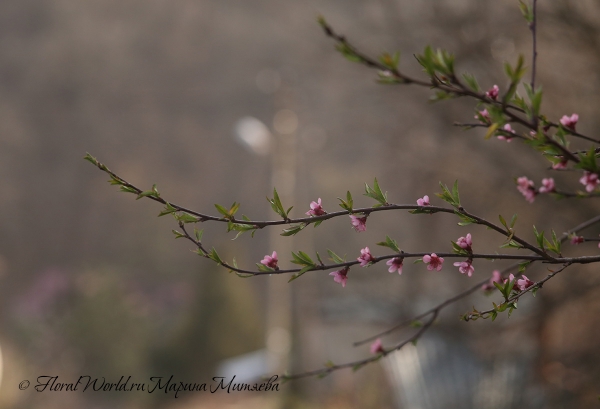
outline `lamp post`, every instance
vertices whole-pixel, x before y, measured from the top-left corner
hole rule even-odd
[[[297,118],[292,111],[285,109],[276,112],[273,123],[273,133],[266,125],[256,118],[248,117],[240,118],[235,127],[235,138],[254,154],[262,156],[270,155],[271,163],[271,185],[277,187],[279,196],[283,203],[294,203],[294,194],[296,182],[296,140]],[[281,374],[289,368],[290,362],[292,315],[292,298],[291,287],[287,283],[288,277],[281,275],[274,275],[267,280],[267,296],[266,329],[267,364],[270,374]],[[282,255],[289,255],[293,249],[293,236],[281,241],[278,229],[269,229],[268,243],[269,254],[273,249]]]

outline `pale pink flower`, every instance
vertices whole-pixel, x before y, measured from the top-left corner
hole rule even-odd
[[[585,240],[583,236],[572,235],[571,238],[571,244],[575,245],[583,243]]]
[[[510,136],[499,134],[498,136],[497,134],[497,139],[502,140],[506,140],[506,142],[511,142],[513,138]],[[502,129],[507,132],[510,133],[514,134],[516,133],[512,128],[510,124],[505,124]]]
[[[259,262],[264,265],[273,269],[277,269],[278,267],[277,262],[278,264],[278,259],[277,252],[275,251],[274,250],[271,256],[267,255],[265,255],[263,259]]]
[[[567,167],[567,160],[562,160],[562,161],[552,165],[552,169],[556,170],[560,170],[568,168]]]
[[[467,260],[465,261],[459,262],[455,262],[453,265],[460,268],[459,269],[460,273],[465,274],[467,274],[470,278],[474,272],[474,268],[472,265],[472,260]]]
[[[371,354],[374,354],[385,353],[385,351],[382,345],[382,343],[380,339],[378,338],[371,344],[370,348]]]
[[[501,283],[501,275],[499,271],[495,269],[492,273],[492,277],[491,277],[489,282],[483,285],[482,288],[483,290],[488,291],[495,289],[494,282],[499,283]]]
[[[417,200],[417,204],[420,206],[429,206],[431,205],[429,201],[429,197],[430,196],[426,195],[422,198],[420,198]]]
[[[431,271],[435,269],[436,271],[440,271],[442,268],[443,263],[444,259],[443,258],[438,256],[434,253],[430,254],[432,255],[427,255],[423,256],[423,262],[428,264],[428,265],[427,269]]]
[[[472,238],[470,233],[469,233],[465,236],[467,237],[462,237],[458,238],[457,242],[458,246],[470,252],[472,251],[471,245],[472,247]]]
[[[586,186],[586,190],[587,192],[591,192],[596,189],[596,188],[599,183],[598,174],[587,171],[584,171],[584,175],[579,179],[580,183]]]
[[[374,260],[373,256],[372,256],[368,247],[363,248],[365,249],[361,249],[361,254],[357,259],[360,263],[361,268],[366,266]]]
[[[306,214],[306,215],[313,216],[320,216],[325,214],[326,213],[324,209],[322,208],[321,203],[321,198],[319,198],[317,202],[313,201],[310,204],[310,209]]]
[[[579,118],[578,114],[574,113],[570,116],[565,115],[560,119],[560,123],[566,128],[568,128],[574,131]]]
[[[517,179],[517,188],[523,195],[528,202],[533,203],[536,195],[537,194],[534,187],[534,182],[526,177],[524,176]]]
[[[497,98],[499,94],[499,88],[497,85],[493,85],[493,87],[485,93],[486,96],[493,100],[497,100]]]
[[[402,275],[403,263],[404,258],[402,257],[394,257],[394,258],[387,261],[386,263],[389,267],[388,271],[391,273],[395,272],[393,271],[398,271],[398,274]]]
[[[555,183],[553,178],[546,178],[542,179],[542,185],[539,189],[539,193],[547,193],[554,192],[555,190]]]
[[[334,281],[342,285],[342,287],[345,287],[347,280],[347,275],[350,267],[346,267],[341,270],[332,272],[329,275],[334,277]]]
[[[478,119],[481,123],[486,124],[487,124],[491,123],[491,119],[487,110],[488,109],[483,109],[485,110],[479,111],[477,115],[475,115],[475,119]]]
[[[534,284],[534,282],[530,280],[524,275],[522,275],[522,277],[516,281],[515,287],[518,287],[519,290],[523,291],[530,287]]]
[[[350,215],[352,225],[357,232],[362,232],[366,231],[366,226],[367,216],[363,216],[361,217],[353,215]]]

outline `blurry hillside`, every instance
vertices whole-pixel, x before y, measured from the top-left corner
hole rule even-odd
[[[376,177],[394,203],[410,203],[438,191],[438,182],[459,182],[465,207],[490,219],[518,212],[522,228],[565,230],[598,213],[597,202],[555,202],[544,196],[529,206],[514,187],[513,178],[527,174],[539,184],[548,163],[516,142],[484,141],[482,130],[462,131],[452,123],[473,121],[472,102],[459,100],[430,105],[428,89],[376,85],[376,73],[341,58],[315,22],[319,13],[365,53],[402,50],[401,68],[417,76],[419,69],[413,56],[429,44],[455,52],[458,68],[475,74],[483,88],[505,83],[501,65],[523,53],[530,59],[530,36],[514,1],[438,0],[332,1],[231,1],[53,0],[2,0],[0,6],[0,342],[4,356],[4,376],[0,391],[0,408],[140,408],[203,404],[177,401],[157,394],[42,394],[17,390],[18,381],[52,373],[70,380],[82,374],[112,378],[174,374],[182,380],[211,379],[220,360],[264,347],[266,278],[240,280],[190,252],[190,244],[172,238],[173,219],[157,217],[159,205],[122,194],[82,157],[88,151],[128,181],[146,188],[156,183],[164,198],[195,210],[217,213],[212,205],[242,202],[241,212],[259,220],[273,218],[264,197],[272,193],[269,159],[250,154],[234,140],[234,126],[241,117],[254,116],[272,128],[276,113],[285,108],[296,114],[297,162],[296,216],[307,211],[309,202],[321,197],[326,211],[337,208],[337,198],[352,190],[357,205],[371,204],[359,194]],[[476,303],[492,302],[477,296],[444,313],[438,332],[470,347],[484,361],[490,350],[519,361],[527,375],[524,385],[533,393],[518,399],[548,407],[586,407],[597,394],[600,357],[594,342],[598,336],[598,277],[583,267],[547,285],[537,298],[523,303],[510,321],[461,324],[455,318]],[[354,270],[344,290],[323,272],[293,282],[298,338],[303,346],[295,360],[298,370],[314,369],[330,358],[339,363],[368,354],[367,348],[353,349],[350,344],[469,286],[473,283],[449,266],[437,276],[411,264],[400,278],[381,267]],[[555,1],[541,2],[538,82],[544,85],[544,112],[553,119],[577,111],[582,132],[592,134],[600,127],[597,64],[600,56],[598,2]],[[337,219],[295,237],[295,249],[324,254],[327,247],[354,259],[365,245],[372,247],[388,234],[409,251],[441,250],[466,231],[447,216],[412,216],[401,212],[370,217],[367,233],[353,233],[348,220]],[[395,388],[378,365],[356,374],[342,372],[321,381],[312,379],[297,384],[298,408],[320,402],[326,407],[397,407]],[[232,242],[222,226],[206,225],[205,239],[226,257],[248,267],[272,251],[265,231]],[[495,251],[500,243],[492,233],[473,228],[477,250]],[[476,264],[477,281],[502,265]],[[552,176],[576,190],[578,181],[568,173]],[[539,266],[531,274],[538,279],[546,270]],[[577,343],[565,334],[577,334]]]

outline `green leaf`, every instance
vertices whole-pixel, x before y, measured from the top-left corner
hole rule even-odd
[[[201,242],[203,234],[203,230],[200,230],[194,229],[194,232],[196,239],[197,242]]]
[[[285,210],[284,209],[278,194],[275,188],[273,190],[273,199],[271,199],[267,197],[268,202],[271,204],[272,209],[284,219],[287,219],[287,214]]]
[[[159,213],[158,217],[160,217],[168,214],[172,214],[177,211],[177,209],[167,202],[166,205],[165,209]]]
[[[397,70],[399,62],[400,57],[400,53],[399,52],[395,52],[392,56],[388,53],[383,53],[379,58],[380,61],[383,65],[392,70]]]
[[[508,226],[505,220],[502,215],[499,215],[499,219],[502,225],[508,230],[509,230]]]
[[[464,73],[462,76],[464,80],[471,89],[472,90],[476,92],[480,92],[480,87],[477,81],[473,75],[469,73]]]
[[[176,230],[172,230],[173,235],[174,234],[176,239],[184,237],[183,238],[187,237],[186,236],[186,235]]]
[[[532,262],[533,261],[526,261],[521,263],[520,263],[518,267],[518,272],[521,273],[525,272],[525,271]]]
[[[467,256],[469,255],[469,252],[464,249],[457,244],[456,242],[452,241],[451,242],[453,249],[453,251],[455,254]]]
[[[138,193],[138,191],[132,187],[123,185],[120,188],[120,190],[121,192],[132,193],[137,195]]]
[[[347,43],[343,42],[336,44],[336,49],[348,60],[352,62],[356,62],[361,63],[364,61],[363,58],[356,54],[356,53]]]
[[[401,251],[398,246],[397,242],[389,237],[390,236],[386,236],[386,240],[381,242],[376,243],[377,245],[390,248],[391,249],[398,253],[402,252]]]
[[[318,252],[316,252],[316,256],[318,261],[320,265],[323,265],[324,264]]]
[[[219,264],[224,264],[222,260],[215,249],[213,248],[209,254],[208,253],[208,257],[214,261]]]
[[[308,271],[314,268],[314,266],[307,266],[303,268],[298,272],[292,275],[290,279],[289,278],[288,283],[298,278],[304,274]]]
[[[345,263],[346,261],[337,255],[336,253],[329,249],[327,249],[327,251],[331,259],[337,264]]]
[[[179,213],[173,214],[176,220],[180,222],[187,223],[195,223],[199,222],[199,218],[184,212]]]
[[[532,23],[534,18],[533,11],[529,4],[525,4],[522,0],[519,0],[519,7],[521,11],[523,16],[528,23]]]
[[[458,208],[461,206],[460,201],[458,189],[458,183],[456,180],[451,192],[447,186],[440,182],[440,186],[442,189],[442,193],[435,194],[439,197],[453,206],[453,207]]]
[[[284,229],[282,233],[279,235],[284,236],[290,236],[294,235],[298,233],[305,228],[308,224],[306,223],[302,223],[300,224],[292,225],[288,228]]]
[[[86,151],[86,155],[84,156],[84,160],[86,160],[93,164],[93,165],[98,166],[99,163],[97,159],[88,153]]]
[[[262,272],[275,272],[276,270],[272,268],[260,263],[256,263],[256,265],[259,271]]]
[[[218,204],[216,204],[214,205],[219,212],[220,213],[227,218],[231,217],[227,209],[224,207]]]
[[[375,177],[373,188],[369,187],[368,184],[365,184],[365,196],[372,198],[379,202],[380,205],[387,205],[387,192],[384,194],[381,190],[376,178]]]
[[[241,278],[247,278],[254,277],[254,275],[253,274],[249,274],[245,273],[235,272],[236,275]]]
[[[539,233],[534,225],[533,227],[534,231],[534,232],[538,246],[544,251],[544,232]]]
[[[500,126],[500,124],[498,123],[492,123],[488,128],[484,137],[485,140],[487,140],[491,138],[493,136]]]

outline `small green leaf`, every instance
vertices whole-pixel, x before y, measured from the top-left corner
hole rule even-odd
[[[160,217],[168,214],[172,214],[177,211],[177,209],[167,202],[166,205],[165,209],[159,213],[158,217]]]
[[[214,205],[219,212],[220,213],[227,218],[231,217],[227,209],[224,207],[218,204],[216,204]]]
[[[284,236],[290,236],[294,235],[298,233],[305,228],[308,224],[306,223],[302,223],[300,224],[292,225],[288,228],[283,230],[281,234],[279,235]]]
[[[176,230],[172,230],[173,235],[174,234],[176,239],[184,237],[183,238],[187,237],[186,236],[186,235]]]
[[[256,263],[256,265],[259,271],[262,272],[275,272],[276,270],[272,268],[260,263]]]
[[[176,220],[180,222],[187,223],[195,223],[199,222],[200,219],[197,217],[184,212],[179,213],[173,214]]]
[[[209,254],[208,253],[208,257],[214,261],[219,264],[224,264],[222,260],[215,249],[213,248]]]
[[[338,256],[336,253],[329,249],[327,249],[327,251],[329,255],[332,260],[333,261],[338,264],[345,263],[345,260]]]
[[[398,253],[402,252],[401,251],[398,246],[397,242],[389,237],[390,236],[386,236],[386,240],[381,242],[376,243],[377,245],[390,248],[391,249]]]
[[[86,152],[86,155],[84,156],[84,160],[86,160],[95,165],[96,166],[98,166],[99,163],[96,158],[91,155],[90,154]]]
[[[476,92],[480,92],[480,87],[477,81],[473,75],[468,73],[463,73],[463,78],[467,84],[471,89],[472,90]]]
[[[491,138],[493,136],[500,126],[500,124],[498,123],[492,123],[488,128],[484,137],[485,140],[487,140]]]

